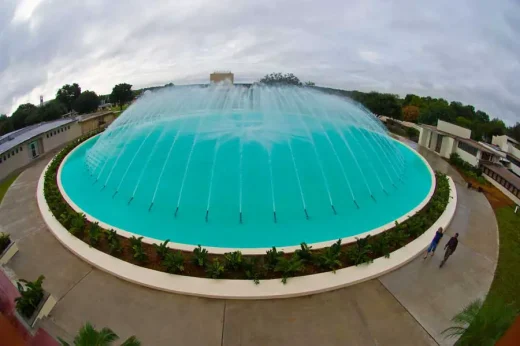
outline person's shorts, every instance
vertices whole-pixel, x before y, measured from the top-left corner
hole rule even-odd
[[[432,241],[427,250],[427,252],[433,252],[435,251],[438,244],[437,242]]]

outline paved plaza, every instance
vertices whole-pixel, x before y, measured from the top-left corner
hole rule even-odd
[[[458,202],[454,219],[441,243],[441,249],[451,234],[459,232],[460,242],[456,252],[442,269],[438,268],[443,252],[439,250],[432,259],[423,260],[421,256],[403,267],[382,277],[336,291],[299,298],[261,301],[239,301],[198,298],[166,293],[145,288],[126,282],[93,268],[66,250],[48,230],[40,215],[36,199],[36,185],[43,169],[50,158],[43,159],[25,170],[9,189],[0,207],[0,231],[9,232],[21,251],[8,264],[18,277],[33,280],[41,274],[45,274],[44,288],[57,298],[58,302],[51,315],[40,324],[52,335],[71,340],[81,326],[88,321],[99,327],[111,327],[122,339],[134,334],[146,345],[269,346],[287,345],[451,345],[455,340],[445,340],[439,333],[450,325],[450,319],[468,303],[485,295],[491,284],[498,257],[498,232],[494,214],[484,194],[468,190],[459,174],[437,155],[421,148],[420,152],[424,155],[432,167],[453,177],[457,188]]]

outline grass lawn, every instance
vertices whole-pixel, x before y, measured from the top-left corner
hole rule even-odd
[[[495,212],[499,228],[500,248],[498,264],[493,282],[490,289],[488,297],[493,296],[500,298],[507,303],[512,303],[520,312],[520,211],[515,215],[513,207],[508,206],[495,209]]]
[[[20,173],[18,173],[8,177],[0,183],[0,205],[2,201],[4,196],[8,189],[11,185],[16,179]]]

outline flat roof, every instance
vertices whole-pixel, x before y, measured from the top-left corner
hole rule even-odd
[[[104,111],[100,112],[81,115],[78,118],[78,122],[83,122],[99,117],[106,115],[116,113],[113,111]]]
[[[12,139],[4,142],[0,144],[0,154],[4,153],[29,140],[35,137],[59,127],[77,121],[73,118],[67,118],[53,121],[36,124],[25,128],[14,131],[3,136],[0,139],[1,140],[10,136],[15,137]]]
[[[423,124],[418,125],[429,130],[434,131],[445,136],[451,137],[456,139],[459,141],[463,142],[476,148],[487,153],[495,155],[495,153],[489,149],[485,147],[476,141],[475,140],[463,138],[443,131],[442,130],[438,130],[436,126],[429,125]]]
[[[519,177],[510,171],[506,168],[500,165],[497,165],[485,163],[484,166],[502,177],[519,190],[520,190],[520,177]]]

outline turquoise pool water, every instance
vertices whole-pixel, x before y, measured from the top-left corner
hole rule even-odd
[[[419,205],[430,191],[431,177],[429,169],[413,150],[389,138],[374,117],[355,105],[335,97],[312,91],[292,89],[254,90],[234,88],[230,90],[217,88],[170,90],[146,96],[124,113],[101,135],[81,145],[67,158],[62,167],[61,181],[66,194],[86,213],[106,223],[133,233],[161,240],[169,239],[173,242],[203,246],[248,248],[297,245],[301,242],[315,243],[359,234],[394,221]],[[196,100],[203,105],[193,109]]]

